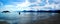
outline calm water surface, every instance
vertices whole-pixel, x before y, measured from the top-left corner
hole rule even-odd
[[[6,21],[11,24],[15,24],[13,23],[18,24],[24,24],[28,22],[34,21],[47,19],[54,16],[58,14],[59,13],[54,13],[42,12],[20,12],[20,14],[17,12],[5,13],[1,13],[0,11],[0,21]]]

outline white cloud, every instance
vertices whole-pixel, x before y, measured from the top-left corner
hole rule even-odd
[[[45,6],[39,6],[37,2],[35,3],[31,3],[27,1],[27,2],[22,3],[18,2],[11,2],[14,4],[10,5],[4,5],[1,9],[0,7],[0,11],[6,10],[13,11],[18,11],[29,10],[36,10],[34,11],[38,10],[49,10],[56,9],[54,10],[58,9],[56,10],[60,9],[60,4],[53,4],[55,3],[51,4],[45,4]],[[38,5],[33,7],[27,7],[34,4]],[[48,8],[51,7],[53,9]],[[3,4],[2,2],[1,4]],[[39,3],[39,0],[38,1]],[[56,6],[56,7],[55,8],[55,6]],[[45,9],[45,8],[46,8],[47,9]]]
[[[60,0],[53,0],[56,2],[60,2]]]

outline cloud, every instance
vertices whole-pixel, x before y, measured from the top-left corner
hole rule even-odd
[[[43,3],[42,1],[38,0],[39,1],[34,2],[34,0],[32,2],[34,3],[32,3],[28,1],[27,2],[24,0],[2,0],[3,2],[0,2],[0,8],[1,6],[0,11],[8,10],[11,11],[17,11],[30,10],[36,10],[34,11],[39,10],[52,10],[56,9],[54,10],[58,9],[56,10],[60,9],[60,5],[58,4],[54,4],[56,3],[49,4],[49,2],[46,3],[45,0],[43,0]],[[4,5],[3,6],[4,2],[3,4],[4,1],[6,4]],[[40,3],[38,2],[40,1]],[[56,2],[58,2],[57,0]],[[8,2],[6,2],[6,1],[7,1]],[[55,6],[56,6],[56,7],[55,8]]]

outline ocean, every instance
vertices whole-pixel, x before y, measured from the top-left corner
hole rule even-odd
[[[31,23],[39,20],[43,20],[48,19],[52,17],[56,17],[54,16],[59,14],[58,13],[54,13],[46,12],[20,12],[20,15],[19,12],[15,12],[5,13],[0,12],[0,21],[5,21],[9,24],[22,24]],[[53,20],[53,19],[52,18],[52,20]]]

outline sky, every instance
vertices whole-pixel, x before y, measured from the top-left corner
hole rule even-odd
[[[34,11],[41,10],[60,10],[60,0],[0,0],[0,11],[8,10],[9,11],[19,11],[28,10],[26,11],[32,10],[36,10]]]

